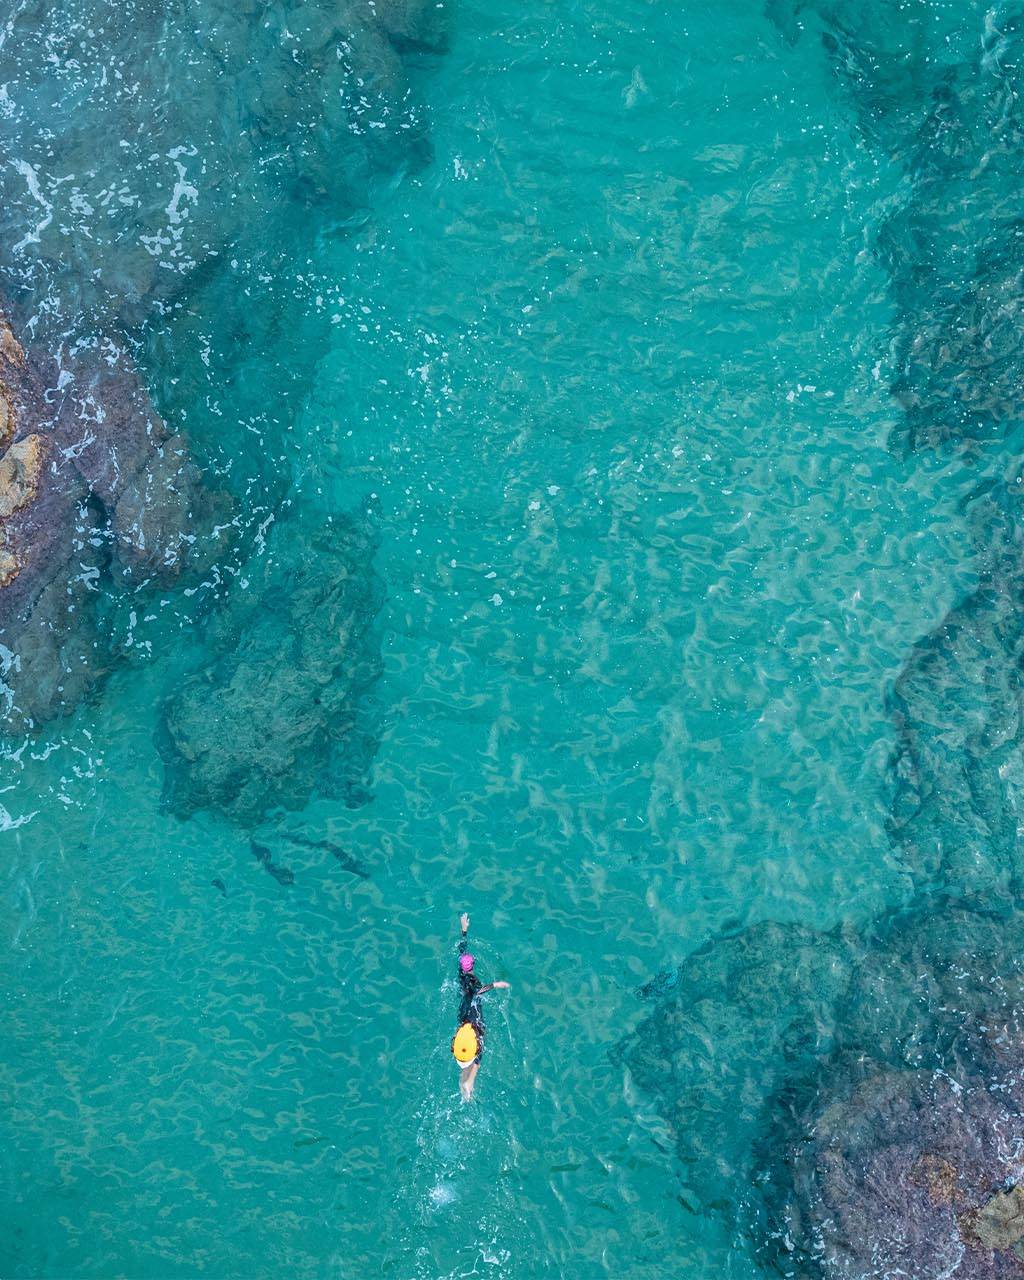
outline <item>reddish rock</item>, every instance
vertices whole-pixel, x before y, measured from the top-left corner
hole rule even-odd
[[[69,710],[110,668],[115,658],[97,628],[96,603],[100,581],[126,576],[167,584],[220,549],[208,534],[223,499],[207,494],[183,438],[171,434],[154,408],[123,351],[87,352],[73,361],[59,360],[43,350],[21,347],[8,322],[0,316],[0,447],[7,445],[0,459],[0,669],[6,693],[6,730],[18,732]]]
[[[959,1084],[943,1073],[881,1070],[810,1116],[805,1139],[793,1154],[794,1198],[787,1216],[792,1234],[802,1236],[807,1255],[815,1259],[817,1272],[830,1280],[882,1280],[893,1275],[912,1280],[1005,1280],[1024,1276],[1024,1264],[1016,1249],[1024,1233],[1024,1206],[1018,1184],[1024,1177],[1024,1116],[1007,1092],[1002,1074],[968,1078]]]

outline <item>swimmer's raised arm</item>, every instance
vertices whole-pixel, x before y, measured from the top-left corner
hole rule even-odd
[[[467,934],[469,926],[469,913],[463,912],[460,918],[461,932],[464,937]]]
[[[481,995],[491,990],[502,989],[510,989],[510,984],[506,981],[495,981],[479,988],[477,995]]]

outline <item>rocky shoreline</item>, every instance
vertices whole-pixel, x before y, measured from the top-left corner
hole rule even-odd
[[[5,316],[0,317],[0,532],[0,638],[7,703],[5,729],[8,734],[30,730],[68,711],[109,672],[115,658],[98,622],[97,605],[103,583],[121,584],[127,589],[167,585],[212,562],[222,547],[215,530],[230,512],[227,497],[204,486],[186,439],[170,430],[153,407],[126,351],[111,343],[56,357],[38,345],[22,343]]]
[[[104,593],[140,595],[140,602],[209,570],[226,551],[231,512],[229,496],[206,485],[183,435],[171,432],[154,408],[126,352],[111,345],[58,359],[36,345],[23,345],[5,317],[0,320],[0,445],[0,639],[8,736],[28,732],[72,710],[116,665],[119,655],[100,616]],[[158,743],[166,767],[168,804],[182,816],[207,807],[243,823],[256,820],[273,808],[300,808],[314,789],[348,800],[358,792],[372,748],[362,713],[364,695],[380,671],[379,649],[370,634],[382,593],[372,568],[373,539],[358,519],[337,516],[313,533],[297,531],[295,523],[277,521],[268,547],[258,550],[246,567],[246,586],[208,620],[213,663],[189,676],[167,701]]]
[[[378,190],[430,160],[428,119],[414,87],[420,65],[448,47],[448,9],[432,0],[288,1],[275,11],[224,3],[198,28],[188,7],[140,4],[131,31],[30,1],[14,14],[4,41],[6,123],[25,144],[15,161],[0,166],[0,289],[10,302],[0,332],[0,732],[13,740],[67,714],[100,686],[124,655],[111,615],[136,592],[141,607],[172,586],[199,582],[207,569],[223,587],[207,616],[193,603],[191,620],[210,629],[215,662],[170,692],[158,745],[167,766],[167,800],[182,814],[206,806],[242,821],[269,807],[301,804],[315,785],[353,798],[373,739],[361,708],[380,661],[369,632],[380,592],[371,568],[372,538],[358,517],[335,516],[332,535],[292,580],[261,540],[246,546],[243,526],[259,511],[259,528],[287,508],[288,479],[278,445],[317,361],[313,341],[288,343],[303,302],[294,277],[278,281],[310,227],[345,236],[364,222]],[[245,461],[219,455],[221,415],[249,424],[259,445]],[[302,635],[286,672],[260,614],[265,609]],[[253,403],[246,374],[258,360],[279,371],[277,400]],[[129,353],[146,349],[159,402],[172,422],[187,423],[193,443],[158,413]],[[204,478],[193,448],[197,440],[232,485],[231,497]],[[116,137],[116,193],[109,166],[94,163],[107,137]],[[250,595],[231,587],[244,563]],[[190,92],[181,94],[178,64],[188,65]],[[252,722],[271,734],[256,741],[242,731]],[[215,725],[204,712],[208,694],[221,715]],[[259,764],[271,741],[274,770]]]

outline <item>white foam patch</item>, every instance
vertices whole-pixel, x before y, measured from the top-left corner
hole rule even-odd
[[[19,253],[31,244],[40,242],[42,232],[50,225],[53,219],[53,206],[44,196],[39,185],[37,170],[24,160],[13,160],[12,165],[25,179],[29,193],[44,211],[44,216],[14,247],[14,252]]]

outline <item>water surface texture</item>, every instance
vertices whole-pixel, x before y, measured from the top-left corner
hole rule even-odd
[[[98,600],[88,690],[64,716],[7,737],[2,782],[0,1273],[6,1277],[348,1276],[741,1280],[820,1273],[814,1245],[793,1241],[787,1126],[831,1096],[848,1060],[874,1052],[890,1069],[981,1070],[949,1025],[984,1013],[1002,937],[1019,938],[1024,550],[1021,539],[1022,16],[1014,5],[744,2],[737,5],[451,0],[443,5],[22,0],[0,27],[0,288],[21,333],[59,353],[123,343],[168,427],[182,432],[226,514],[204,569],[169,586],[124,580],[86,539],[79,564]],[[488,1004],[489,1043],[473,1106],[460,1105],[451,1057],[457,917],[468,908],[481,973],[513,984]],[[968,976],[918,994],[923,957]]]

